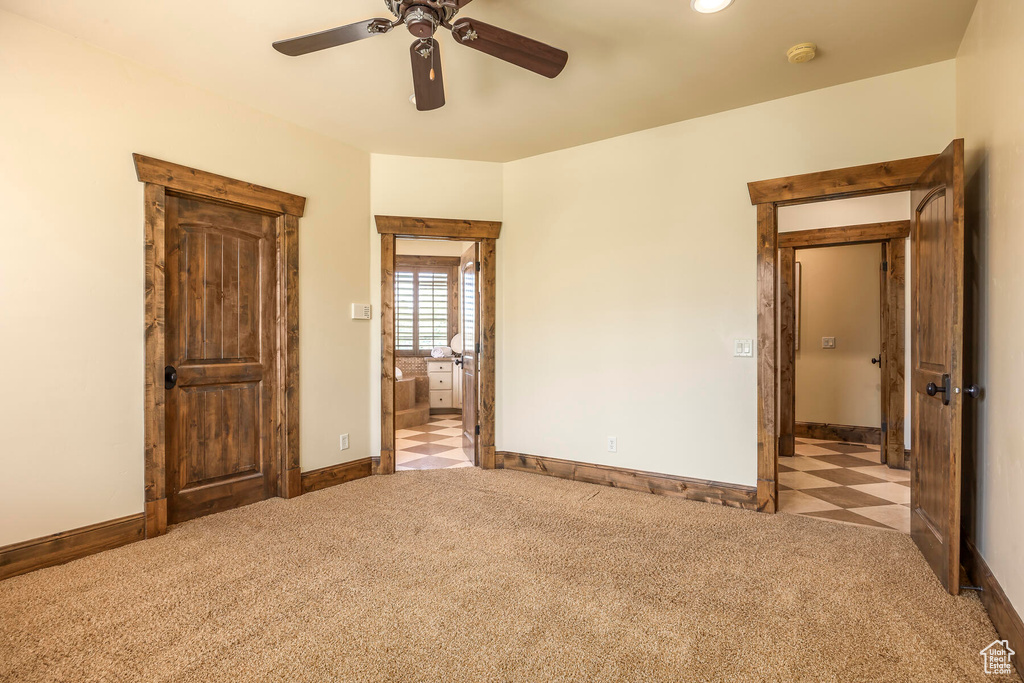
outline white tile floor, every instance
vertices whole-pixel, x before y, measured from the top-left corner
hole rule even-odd
[[[462,421],[461,415],[433,415],[428,424],[396,431],[396,471],[466,467],[473,467],[473,450],[467,439],[463,438]]]

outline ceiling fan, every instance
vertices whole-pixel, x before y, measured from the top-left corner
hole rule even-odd
[[[416,107],[421,111],[435,110],[445,105],[445,99],[439,45],[434,35],[439,26],[448,29],[457,42],[549,78],[555,78],[567,64],[568,54],[564,51],[477,20],[457,17],[460,10],[473,0],[384,0],[386,7],[395,16],[394,20],[378,18],[273,43],[274,48],[285,55],[298,56],[387,33],[402,23],[417,38],[410,47]]]

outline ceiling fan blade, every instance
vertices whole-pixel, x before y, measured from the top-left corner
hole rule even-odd
[[[392,29],[390,20],[377,18],[290,39],[273,42],[274,49],[286,55],[297,56],[338,46],[385,33]]]
[[[445,98],[440,50],[440,45],[434,38],[415,40],[410,48],[416,106],[419,111],[428,111],[437,109],[445,105]]]
[[[553,79],[562,71],[568,61],[568,54],[564,51],[477,20],[465,18],[456,20],[451,30],[457,42],[534,72]]]

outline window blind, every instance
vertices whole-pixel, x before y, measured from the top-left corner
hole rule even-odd
[[[449,322],[448,318],[449,290],[449,274],[437,269],[413,267],[398,267],[395,274],[395,307],[396,313],[395,350],[416,353],[428,353],[434,346],[445,346],[449,344]]]

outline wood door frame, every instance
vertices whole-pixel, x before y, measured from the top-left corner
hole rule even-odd
[[[163,379],[166,344],[166,282],[165,205],[167,195],[190,197],[237,206],[275,216],[277,259],[274,270],[276,274],[275,348],[273,353],[275,364],[273,457],[279,463],[277,489],[281,497],[290,498],[302,494],[299,454],[299,389],[298,224],[304,212],[306,198],[138,154],[133,154],[137,178],[144,186],[145,293],[144,298],[145,341],[144,456],[144,481],[145,493],[144,522],[146,539],[165,533],[167,525],[166,473],[166,392]]]
[[[496,242],[500,234],[502,222],[386,216],[379,215],[374,218],[381,239],[381,447],[380,458],[374,469],[375,474],[393,474],[395,470],[395,363],[394,278],[396,258],[395,247],[397,237],[421,237],[479,243],[480,275],[479,328],[480,354],[486,361],[477,363],[479,376],[478,415],[480,430],[476,446],[479,466],[484,469],[503,468],[503,462],[496,458],[495,438],[496,262]]]
[[[778,376],[779,415],[778,422],[778,453],[782,457],[794,455],[796,429],[795,408],[795,327],[796,319],[794,269],[797,251],[860,244],[880,244],[884,269],[881,295],[885,303],[880,308],[881,393],[880,404],[882,419],[881,452],[888,467],[906,468],[904,417],[905,413],[905,279],[905,256],[906,240],[910,233],[910,220],[780,233],[778,237],[780,278],[778,298],[780,310]]]
[[[751,204],[756,207],[757,223],[757,500],[759,511],[774,514],[778,509],[778,447],[779,439],[777,393],[779,381],[777,359],[779,344],[777,317],[779,309],[778,273],[780,264],[779,255],[778,208],[782,206],[887,193],[907,191],[939,155],[919,157],[747,183]]]

